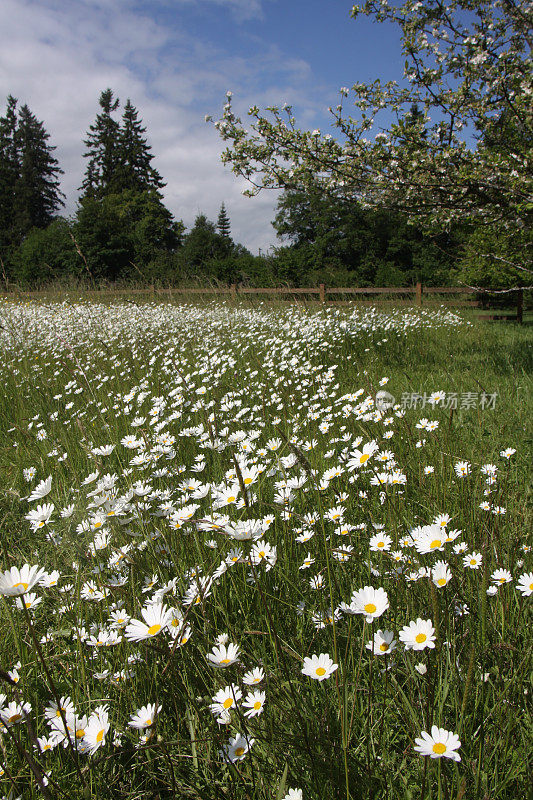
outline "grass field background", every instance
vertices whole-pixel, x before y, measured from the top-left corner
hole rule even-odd
[[[531,596],[531,327],[478,321],[472,311],[430,303],[419,310],[403,304],[291,305],[263,301],[195,302],[127,299],[105,301],[52,295],[40,301],[4,300],[0,306],[0,571],[29,564],[45,569],[37,584],[20,593],[27,576],[14,573],[0,581],[0,652],[1,786],[6,797],[262,799],[381,798],[511,800],[526,793],[530,776]],[[458,735],[460,747],[431,758],[414,749],[416,740],[433,726]],[[387,608],[363,612],[358,605],[365,587],[386,592]],[[419,649],[410,645],[405,628],[428,620],[433,632]],[[306,675],[307,658],[328,654],[326,673]],[[375,405],[379,390],[390,392],[389,406]]]

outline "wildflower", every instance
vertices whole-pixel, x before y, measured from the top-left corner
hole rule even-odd
[[[257,667],[245,673],[243,677],[243,682],[247,685],[256,685],[260,683],[264,678],[264,672],[261,667]]]
[[[49,522],[55,507],[54,504],[45,504],[43,505],[39,505],[34,509],[29,511],[29,512],[25,517],[30,523],[32,530],[36,530],[44,526]]]
[[[474,552],[467,555],[463,558],[463,563],[465,568],[468,568],[476,570],[478,569],[482,562],[482,554]]]
[[[41,481],[32,491],[28,498],[28,502],[30,503],[38,499],[40,499],[48,495],[51,489],[52,480],[52,476],[50,476],[45,480]]]
[[[225,668],[237,662],[239,653],[239,647],[233,643],[229,643],[228,645],[222,644],[213,648],[212,652],[207,655],[207,658],[213,666],[223,668]]]
[[[533,592],[533,572],[525,573],[518,578],[517,584],[517,588],[521,593],[525,597],[529,597]]]
[[[431,573],[432,580],[435,586],[442,588],[448,584],[452,577],[452,574],[447,563],[443,561],[437,561],[433,567]]]
[[[509,570],[503,569],[498,569],[493,572],[491,576],[491,580],[495,583],[500,585],[504,583],[508,583],[512,581],[512,576]]]
[[[416,665],[415,666],[415,670],[422,676],[426,674],[427,672],[427,667],[424,663],[420,662]]]
[[[105,737],[109,729],[110,725],[108,718],[107,706],[103,705],[97,707],[94,712],[90,715],[85,731],[85,735],[83,739],[83,744],[89,754],[93,754],[101,747],[105,744]]]
[[[210,705],[210,709],[213,714],[217,716],[229,711],[231,708],[235,707],[238,702],[242,697],[242,693],[239,687],[235,684],[231,684],[220,690],[213,696],[212,701],[213,701]]]
[[[25,721],[25,716],[31,711],[31,707],[30,703],[18,703],[15,701],[11,701],[6,707],[0,708],[0,720],[6,727],[10,727],[14,724]]]
[[[370,650],[375,655],[384,655],[393,651],[396,645],[394,638],[394,632],[386,630],[384,631],[380,629],[374,635],[373,640],[372,640],[366,644],[366,649]]]
[[[26,563],[20,570],[15,567],[0,574],[0,596],[15,596],[22,595],[34,586],[39,583],[45,572],[44,569],[35,565],[31,567]]]
[[[324,653],[319,655],[314,655],[304,658],[304,666],[301,670],[302,674],[306,675],[316,680],[321,681],[325,680],[330,677],[333,673],[338,668],[338,664],[334,663],[328,654]]]
[[[352,594],[351,602],[349,607],[354,614],[364,614],[366,623],[372,623],[374,619],[380,617],[389,607],[388,597],[386,591],[382,588],[375,589],[370,586],[365,586],[364,588],[357,591]]]
[[[16,603],[17,607],[21,609],[24,607],[27,609],[33,609],[42,602],[42,598],[33,592],[25,593],[24,598],[16,597]]]
[[[151,638],[164,630],[170,621],[172,613],[166,606],[159,604],[152,604],[140,610],[145,623],[136,619],[132,619],[125,628],[125,637],[130,641],[136,642]]]
[[[266,571],[268,571],[275,565],[277,558],[277,550],[276,546],[272,546],[263,540],[259,540],[253,546],[250,553],[250,564],[257,565],[264,561],[266,567]]]
[[[240,735],[229,739],[229,744],[224,746],[222,750],[219,753],[223,759],[232,763],[236,761],[241,761],[254,743],[256,739],[247,739]]]
[[[431,731],[431,735],[424,731],[421,732],[421,738],[414,739],[416,743],[414,749],[422,755],[429,756],[434,759],[443,757],[450,758],[458,763],[461,759],[460,755],[456,752],[461,745],[457,735],[454,733],[433,725]]]
[[[249,718],[260,715],[262,713],[266,697],[266,693],[258,690],[247,694],[246,698],[241,705],[248,710],[244,712],[244,716]]]
[[[399,638],[404,644],[407,649],[412,649],[416,651],[435,647],[435,632],[431,620],[424,620],[417,618],[416,622],[410,622],[409,625],[403,627],[399,634]]]
[[[414,529],[411,533],[414,545],[418,553],[422,554],[426,554],[443,549],[447,536],[445,531],[442,526],[435,524],[429,525]]]
[[[303,794],[301,789],[297,788],[291,789],[290,788],[288,792],[281,800],[303,800]]]
[[[370,550],[375,552],[380,551],[389,551],[392,543],[392,538],[386,534],[376,534],[372,536],[369,542]]]
[[[366,444],[365,444],[362,450],[356,449],[352,452],[346,466],[349,471],[359,468],[365,464],[368,460],[379,448],[379,446],[375,440],[373,440]]]
[[[509,447],[504,450],[500,451],[500,456],[504,458],[510,459],[512,455],[516,454],[516,449]]]
[[[468,462],[464,461],[460,461],[455,464],[454,468],[455,472],[458,477],[465,477],[471,473],[471,466]]]
[[[132,714],[128,723],[128,726],[136,729],[143,730],[153,725],[156,717],[161,709],[160,705],[154,704],[149,704],[142,707]]]

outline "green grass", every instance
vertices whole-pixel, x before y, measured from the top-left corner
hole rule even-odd
[[[285,798],[290,788],[301,788],[304,799],[513,800],[527,791],[530,772],[530,600],[516,588],[520,576],[531,571],[531,333],[528,326],[478,321],[469,309],[457,320],[436,320],[437,305],[423,309],[425,323],[409,330],[400,321],[418,312],[389,302],[375,313],[363,304],[354,328],[351,306],[324,308],[257,301],[229,303],[129,302],[94,304],[50,297],[40,303],[1,304],[0,475],[1,571],[28,563],[60,571],[59,586],[34,589],[43,601],[26,613],[9,597],[0,598],[2,702],[29,702],[28,720],[10,725],[2,735],[0,792],[33,797],[194,798],[205,800]],[[91,647],[87,638],[109,628],[109,613],[119,607],[136,620],[153,592],[173,581],[162,601],[182,612],[185,643],[162,631],[145,641]],[[43,712],[55,696],[71,698],[80,718],[107,704],[110,728],[93,755],[77,751],[65,741],[40,754],[34,739],[50,733]],[[216,492],[196,499],[179,487],[193,478],[203,486],[227,483],[241,503],[218,508],[231,522],[272,518],[261,539],[277,550],[277,558],[249,560],[254,542],[202,529]],[[371,483],[385,468],[374,455],[359,469],[346,468],[356,437],[391,452],[405,482],[387,486]],[[414,750],[415,739],[434,724],[459,735],[461,761],[426,758]],[[425,555],[402,542],[416,526],[428,525],[440,514],[451,515],[446,530],[461,530],[456,539]],[[330,613],[366,585],[386,590],[390,607],[370,625],[361,614]],[[210,577],[233,548],[242,549],[242,560],[217,577],[196,605],[182,603],[194,569]],[[406,649],[397,634],[416,618],[433,621],[436,647],[418,652]],[[244,694],[225,726],[208,709],[217,691],[234,683]],[[205,659],[221,633],[240,647],[239,662],[217,670]],[[327,652],[338,666],[329,679],[318,682],[302,675],[303,658]],[[402,397],[439,391],[457,394],[457,408],[435,405],[401,410]],[[162,706],[145,742],[128,723],[131,714],[150,702]],[[239,734],[255,741],[241,761],[225,763],[218,752]],[[389,655],[374,656],[366,646],[378,629],[393,631],[396,645]],[[453,577],[442,589],[416,571],[445,560]],[[29,509],[48,502],[56,506],[50,521],[33,532],[26,517]],[[167,501],[176,509],[198,503],[190,519],[176,530],[161,506]],[[264,713],[247,719],[242,701],[255,688],[265,691]],[[379,419],[371,405],[381,383],[398,404]],[[284,505],[275,482],[300,475],[302,485]],[[370,551],[369,539],[377,530],[391,536],[391,551]],[[82,483],[94,472],[116,475],[113,488]],[[48,496],[28,504],[28,492],[52,474]],[[495,569],[509,569],[512,579],[487,596]],[[340,505],[350,532],[340,536],[329,512]],[[257,688],[243,684],[243,673],[259,666],[265,674]],[[108,594],[97,601],[82,597],[89,581]],[[489,487],[481,466],[495,463],[498,479]],[[479,569],[463,567],[466,553],[483,556]],[[18,660],[20,680],[13,686],[4,676]],[[242,475],[254,464],[263,470],[246,486]],[[421,418],[439,421],[433,432],[416,427]],[[120,443],[130,434],[143,443],[135,451]],[[469,474],[460,478],[453,469],[459,461],[469,462]],[[493,407],[481,408],[481,395],[496,395]],[[111,510],[118,503],[116,515],[97,518],[98,509]],[[130,462],[141,451],[152,455],[145,463]],[[315,532],[307,542],[297,542],[300,530]],[[92,452],[105,445],[116,445],[108,456]],[[341,474],[324,482],[324,473],[335,466]],[[340,562],[339,549],[350,545],[350,558]],[[157,576],[153,591],[143,591],[145,580]],[[33,467],[37,475],[27,483],[22,470]],[[310,576],[321,576],[322,588],[311,588]],[[44,770],[50,776],[49,788],[39,788]],[[509,446],[517,450],[509,460],[499,454]],[[72,517],[62,517],[59,510],[73,504]],[[246,446],[229,436],[243,430]],[[465,541],[465,553],[454,553],[454,545]],[[315,563],[300,570],[308,552]],[[479,508],[484,501],[504,515]],[[195,472],[200,454],[206,467]],[[471,407],[460,407],[468,392]],[[119,573],[125,584],[111,585]]]

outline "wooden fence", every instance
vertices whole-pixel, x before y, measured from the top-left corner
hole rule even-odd
[[[321,303],[326,303],[328,298],[333,295],[365,297],[374,295],[405,296],[413,296],[416,305],[421,306],[425,295],[475,295],[476,299],[463,301],[469,306],[487,308],[487,295],[483,300],[478,299],[481,294],[478,290],[466,287],[436,287],[424,286],[419,281],[416,285],[409,287],[328,287],[324,284],[314,287],[295,288],[291,287],[265,287],[257,288],[239,285],[235,283],[225,287],[220,286],[185,288],[181,287],[159,288],[153,285],[145,289],[133,288],[118,289],[114,287],[86,291],[90,296],[144,294],[173,296],[186,295],[227,295],[235,297],[249,295],[292,296],[316,296]],[[513,293],[517,313],[513,314],[492,309],[487,315],[483,315],[483,319],[507,319],[523,323],[523,291],[519,290]],[[6,292],[3,296],[15,294],[24,297],[42,297],[50,292],[42,291],[19,292]]]

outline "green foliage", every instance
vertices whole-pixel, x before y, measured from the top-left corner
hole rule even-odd
[[[145,136],[146,130],[138,116],[137,110],[128,98],[125,105],[121,123],[112,116],[119,107],[120,101],[114,98],[113,91],[108,88],[101,93],[99,100],[101,111],[96,118],[95,123],[91,125],[85,143],[87,149],[84,155],[88,162],[82,188],[85,196],[101,199],[107,194],[119,194],[123,191],[133,191],[138,192],[149,191],[157,193],[158,200],[162,201],[162,196],[157,192],[165,185],[160,175],[151,164],[154,157]]]
[[[12,257],[11,266],[15,282],[23,286],[34,286],[61,281],[70,278],[81,277],[84,269],[84,265],[77,254],[71,236],[71,226],[66,219],[59,217],[44,229],[34,228],[30,231]]]
[[[62,173],[57,160],[53,155],[55,148],[48,143],[50,136],[43,123],[36,118],[27,105],[23,105],[17,113],[17,101],[11,94],[7,100],[6,114],[0,118],[0,256],[4,261],[34,227],[43,228],[49,224],[62,203],[62,194],[59,188],[59,177]]]
[[[331,198],[316,192],[287,191],[281,195],[273,224],[279,237],[289,239],[298,254],[291,255],[292,267],[287,262],[288,255],[285,249],[278,249],[275,256],[284,263],[275,268],[290,281],[323,282],[331,286],[407,286],[420,280],[429,285],[446,285],[450,279],[450,273],[462,234],[457,224],[452,233],[430,234],[411,224],[405,215],[390,211],[364,209],[356,202],[340,198]]]
[[[237,175],[249,181],[248,195],[253,196],[265,188],[279,188],[326,195],[334,201],[340,196],[361,202],[365,208],[393,209],[413,217],[431,234],[452,230],[454,225],[495,225],[511,232],[531,224],[531,154],[533,110],[530,54],[531,46],[531,10],[526,1],[489,3],[478,0],[408,0],[400,5],[392,0],[369,0],[352,8],[353,19],[363,14],[378,22],[395,25],[401,37],[405,59],[404,81],[354,83],[351,88],[341,87],[338,105],[330,109],[339,138],[298,128],[291,106],[270,106],[263,112],[254,104],[249,110],[246,124],[234,112],[230,92],[221,119],[214,123],[224,141],[229,143],[221,158]],[[386,110],[394,121],[384,130],[376,118]],[[356,109],[355,116],[346,115],[345,97]]]
[[[230,239],[230,231],[231,230],[230,221],[226,211],[225,205],[226,204],[222,203],[219,214],[217,220],[217,230],[220,235]]]
[[[492,228],[478,228],[468,238],[465,244],[462,257],[458,265],[457,276],[458,280],[472,286],[485,288],[508,289],[517,286],[533,286],[533,272],[531,268],[533,261],[531,257],[533,238],[530,231],[522,229],[511,231]]]
[[[86,197],[80,203],[73,229],[74,235],[95,279],[113,280],[130,276],[135,280],[139,279],[138,269],[142,273],[143,267],[157,259],[159,252],[172,253],[179,247],[184,228],[182,224],[174,222],[171,215],[160,202],[156,191],[143,191],[125,190],[120,193],[106,195],[101,199]]]

